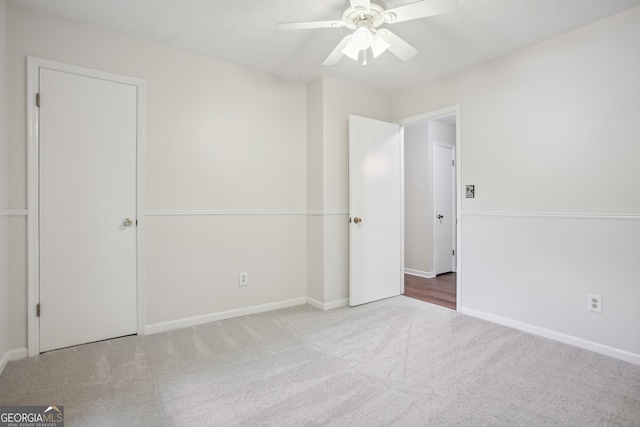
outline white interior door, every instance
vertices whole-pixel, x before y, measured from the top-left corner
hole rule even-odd
[[[400,294],[402,275],[401,164],[400,126],[393,124],[356,116],[349,116],[349,208],[351,221],[350,228],[350,267],[349,302],[352,306],[398,295]]]
[[[455,270],[455,195],[455,152],[452,146],[437,143],[434,145],[435,157],[435,202],[436,224],[435,228],[436,232],[436,274],[440,274],[450,272]]]
[[[137,94],[135,86],[76,74],[40,68],[39,75],[40,106],[39,113],[39,209],[40,351],[45,351],[130,334],[137,333],[136,232],[136,176]]]

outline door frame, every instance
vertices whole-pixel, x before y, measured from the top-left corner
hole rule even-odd
[[[40,286],[39,255],[40,251],[39,238],[39,131],[39,109],[36,105],[36,97],[39,90],[39,69],[43,68],[135,86],[137,90],[136,183],[136,215],[138,223],[136,229],[136,276],[137,298],[137,335],[144,335],[145,310],[144,295],[144,255],[143,250],[144,222],[143,199],[145,116],[144,102],[145,98],[145,82],[141,79],[63,63],[27,55],[27,179],[28,201],[27,238],[27,265],[28,279],[27,283],[28,357],[40,355],[40,330],[36,307],[39,302]]]
[[[462,284],[462,256],[463,252],[461,243],[462,235],[461,231],[462,225],[461,206],[462,208],[462,181],[461,177],[462,165],[461,158],[462,148],[462,144],[460,136],[461,120],[461,109],[459,104],[457,104],[429,112],[409,117],[395,121],[401,128],[401,149],[404,153],[404,127],[413,125],[443,116],[455,114],[456,118],[456,142],[455,146],[456,178],[455,182],[456,190],[456,195],[455,200],[456,206],[455,210],[456,214],[456,299],[456,310],[461,312],[463,287]],[[404,177],[404,162],[402,162],[401,167],[402,176]],[[403,206],[402,229],[404,230],[404,208]],[[404,231],[402,237],[402,246],[404,249]],[[402,268],[404,272],[404,257],[402,261],[403,263]],[[404,193],[402,198],[404,203]],[[404,191],[404,184],[402,190]]]

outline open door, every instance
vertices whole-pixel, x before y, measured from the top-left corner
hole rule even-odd
[[[402,268],[402,199],[400,126],[398,125],[351,115],[349,119],[349,204],[350,226],[350,264],[349,305],[354,306],[398,295],[400,294],[403,275]]]

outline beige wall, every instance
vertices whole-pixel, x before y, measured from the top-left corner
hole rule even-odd
[[[36,13],[10,3],[9,12],[10,147],[11,169],[10,208],[26,209],[26,56],[30,55],[144,79],[146,83],[146,144],[144,192],[145,228],[146,324],[151,325],[302,298],[306,296],[306,98],[305,84],[105,31],[95,27]],[[10,298],[11,348],[26,347],[26,273],[25,218],[17,218],[11,232],[12,264]],[[249,272],[249,286],[238,287],[239,271]],[[202,210],[209,211],[209,215],[190,215]]]
[[[401,119],[459,103],[461,111],[461,185],[475,184],[476,199],[462,199],[462,245],[461,252],[462,308],[469,313],[558,337],[562,334],[628,352],[640,360],[640,313],[635,302],[640,301],[640,200],[636,188],[640,178],[640,78],[640,51],[636,43],[640,38],[640,7],[432,83],[393,96],[393,118]],[[586,311],[586,296],[589,292],[603,296],[603,314]],[[631,220],[620,216],[631,213]]]

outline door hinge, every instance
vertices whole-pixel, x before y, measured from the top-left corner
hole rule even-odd
[[[456,256],[455,255],[455,250],[456,249],[452,250],[452,255]]]
[[[41,310],[41,306],[40,303],[38,303],[36,309],[37,318],[38,317],[40,317]]]
[[[455,166],[455,160],[452,160],[452,166]]]
[[[137,228],[138,224],[138,220],[137,221],[137,218],[135,223]]]
[[[39,107],[40,107],[40,93],[36,93],[36,106]]]

